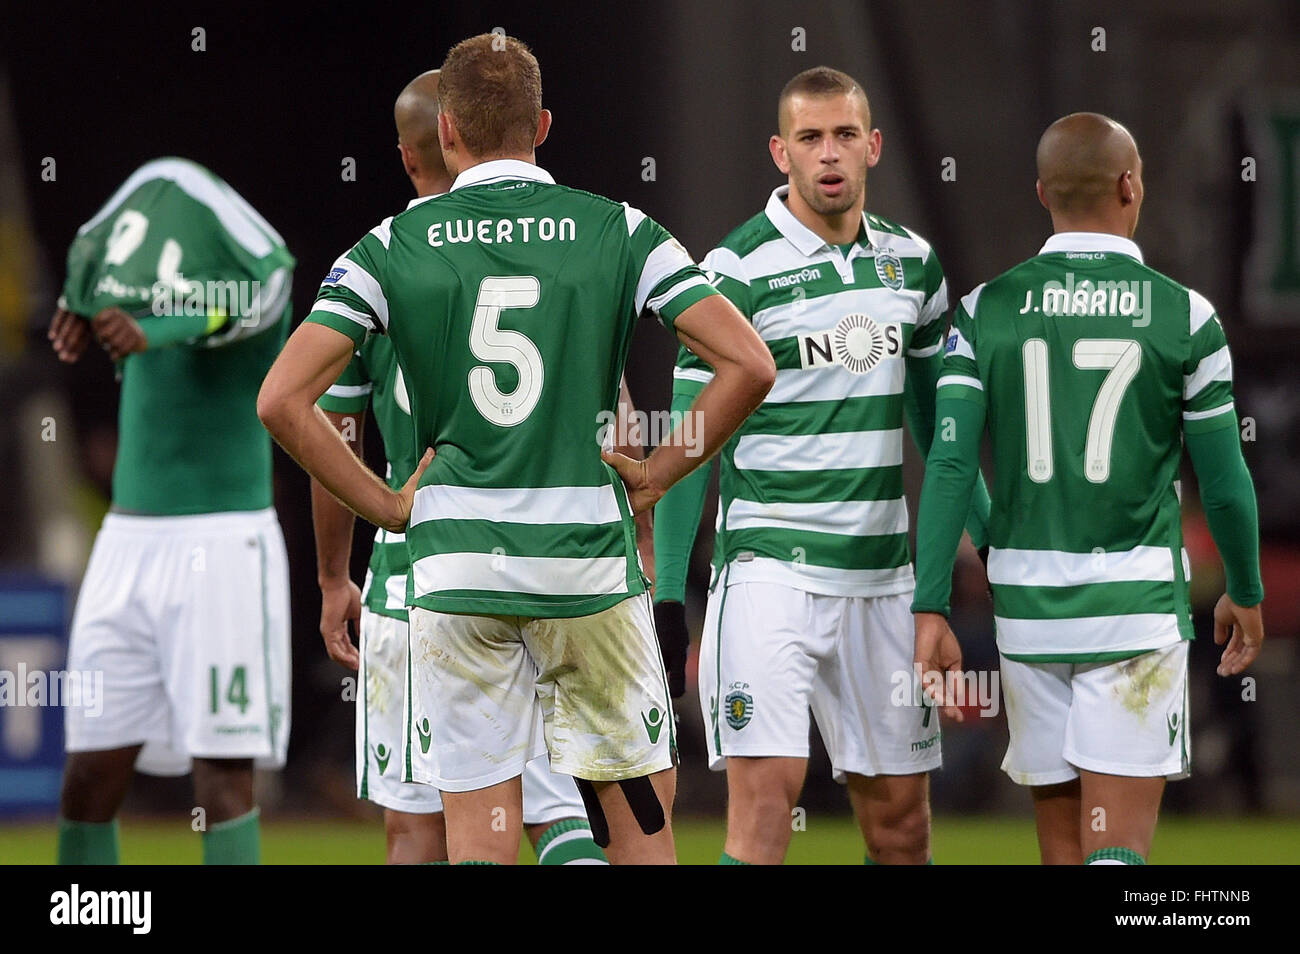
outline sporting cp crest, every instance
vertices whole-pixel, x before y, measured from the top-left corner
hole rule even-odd
[[[728,694],[725,699],[726,713],[726,719],[729,726],[735,730],[743,729],[751,720],[753,713],[753,697],[739,689]]]
[[[887,287],[893,290],[898,290],[903,286],[904,280],[903,268],[900,259],[889,252],[880,252],[875,255],[875,268],[880,281]]]

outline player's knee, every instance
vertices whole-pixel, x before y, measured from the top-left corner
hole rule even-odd
[[[193,772],[194,787],[196,803],[204,809],[209,823],[227,821],[248,813],[254,806],[251,760],[196,760]]]
[[[875,814],[866,825],[867,846],[871,855],[881,861],[896,863],[924,863],[930,857],[930,815],[927,803],[923,798]]]

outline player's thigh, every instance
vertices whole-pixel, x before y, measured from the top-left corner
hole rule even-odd
[[[140,594],[161,584],[164,570],[148,536],[132,533],[122,528],[123,518],[109,514],[96,540],[79,593],[71,628],[67,665],[68,689],[75,689],[77,694],[64,699],[66,748],[68,752],[111,751],[169,737],[168,710],[156,632]]]
[[[523,815],[525,825],[537,825],[550,824],[568,818],[586,818],[585,807],[573,777],[552,771],[549,755],[544,755],[530,761],[525,768],[522,781]]]
[[[578,618],[528,620],[523,627],[523,638],[538,668],[537,689],[544,717],[546,740],[553,770],[593,781],[615,781],[648,775],[674,766],[676,749],[675,725],[647,593],[625,599],[601,612]]]
[[[701,705],[705,715],[710,768],[721,771],[728,756],[808,758],[809,704],[817,656],[834,636],[828,630],[818,630],[810,593],[777,584],[741,583],[718,588],[710,595],[699,669]]]
[[[429,814],[443,811],[439,790],[431,785],[405,781],[407,766],[407,743],[415,738],[411,732],[408,684],[408,652],[409,626],[406,619],[373,612],[363,606],[360,624],[360,666],[356,707],[356,739],[355,758],[358,796],[398,813]]]
[[[516,617],[446,614],[414,606],[410,611],[410,717],[414,734],[410,749],[412,778],[450,792],[468,792],[497,785],[521,774],[527,762],[544,751],[537,691],[537,668],[521,637],[521,621]]]
[[[913,690],[914,624],[910,608],[910,594],[899,594],[870,598],[821,595],[813,598],[818,628],[836,633],[831,651],[818,661],[811,701],[813,714],[829,753],[837,781],[849,773],[865,776],[917,774],[939,768],[941,761],[939,715],[931,706],[917,704],[922,701]]]
[[[159,605],[158,629],[173,724],[172,754],[221,760],[251,758],[267,769],[284,765],[289,725],[289,651],[288,568],[282,535],[272,510],[241,514],[214,514],[196,518],[177,518],[178,528],[173,534],[188,557],[178,568]],[[169,768],[155,763],[148,745],[141,757],[141,770],[166,772]]]
[[[1035,663],[1014,660],[1000,656],[1000,681],[1008,724],[1009,742],[1001,767],[1015,783],[1027,786],[1051,786],[1077,779],[1078,773],[1065,757],[1066,727],[1070,716],[1073,694],[1071,683],[1072,666],[1068,663]]]
[[[1072,683],[1073,699],[1068,719],[1064,749],[1065,758],[1077,768],[1112,776],[1184,778],[1190,771],[1187,683],[1188,645],[1185,641],[1118,662],[1076,666]]]

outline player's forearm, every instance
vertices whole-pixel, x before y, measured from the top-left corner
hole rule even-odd
[[[746,419],[761,403],[775,380],[775,366],[769,351],[762,345],[762,354],[746,355],[736,361],[720,360],[713,363],[715,373],[686,412],[687,417],[674,430],[665,443],[656,448],[646,461],[651,485],[666,490],[715,455]],[[693,428],[693,442],[684,441],[687,426]]]
[[[335,499],[315,478],[311,479],[312,517],[316,544],[318,584],[323,588],[350,580],[350,561],[355,515]],[[350,432],[356,436],[348,442],[351,450],[358,454],[361,438],[361,415],[347,415],[326,411],[325,415],[333,427],[343,435],[347,420],[355,422]]]
[[[402,529],[397,495],[362,463],[312,400],[290,400],[264,404],[259,398],[258,413],[271,435],[298,464],[320,483],[325,490],[358,515],[376,525],[396,531]]]
[[[1235,424],[1206,432],[1185,433],[1185,443],[1199,482],[1201,499],[1206,521],[1223,562],[1228,596],[1240,606],[1251,607],[1261,602],[1264,595],[1260,573],[1257,501],[1252,481],[1243,456]]]
[[[930,612],[948,615],[954,562],[964,522],[971,509],[972,495],[979,472],[978,463],[979,444],[984,424],[984,410],[981,405],[965,399],[940,397],[936,403],[936,418],[943,426],[930,448],[918,511],[917,530],[916,587],[912,609],[914,613]]]
[[[137,321],[147,340],[149,349],[155,349],[185,342],[202,337],[218,329],[225,323],[226,319],[220,316],[209,317],[202,315],[156,315],[141,318]]]
[[[708,486],[709,467],[701,467],[690,473],[669,490],[654,508],[654,537],[658,576],[656,584],[655,603],[670,601],[684,603],[685,585],[689,561],[698,530]],[[700,383],[687,381],[675,384],[671,411],[677,416],[685,415],[701,387]]]

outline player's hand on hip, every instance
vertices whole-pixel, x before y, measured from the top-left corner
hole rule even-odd
[[[963,721],[962,712],[951,692],[952,688],[958,683],[962,668],[961,648],[945,617],[941,613],[915,613],[915,648],[914,663],[918,668],[925,695],[941,708],[941,714],[959,722]],[[949,677],[949,673],[956,674],[957,678]]]
[[[652,483],[648,465],[650,459],[636,460],[614,451],[602,450],[601,455],[602,460],[613,468],[624,482],[630,506],[633,514],[640,514],[650,509],[662,497],[664,492]]]
[[[1217,668],[1218,676],[1236,675],[1248,668],[1255,660],[1261,650],[1264,637],[1262,618],[1262,603],[1251,607],[1240,607],[1225,593],[1214,608],[1214,641],[1219,645],[1227,644]]]
[[[87,320],[63,308],[58,308],[53,317],[47,336],[59,360],[68,363],[74,363],[82,356],[91,338],[90,324]]]
[[[118,361],[130,354],[146,350],[148,346],[147,338],[135,319],[120,308],[110,307],[102,310],[92,318],[92,329],[96,337],[112,360]]]
[[[348,629],[348,621],[352,622],[356,632],[360,634],[361,595],[359,587],[349,579],[330,585],[321,585],[321,608],[320,631],[330,658],[352,670],[358,670],[360,660],[357,647],[351,640]]]
[[[434,448],[428,448],[414,471],[400,490],[393,495],[394,510],[392,518],[383,525],[390,532],[401,533],[405,531],[409,521],[415,493],[423,474],[435,457]]]

